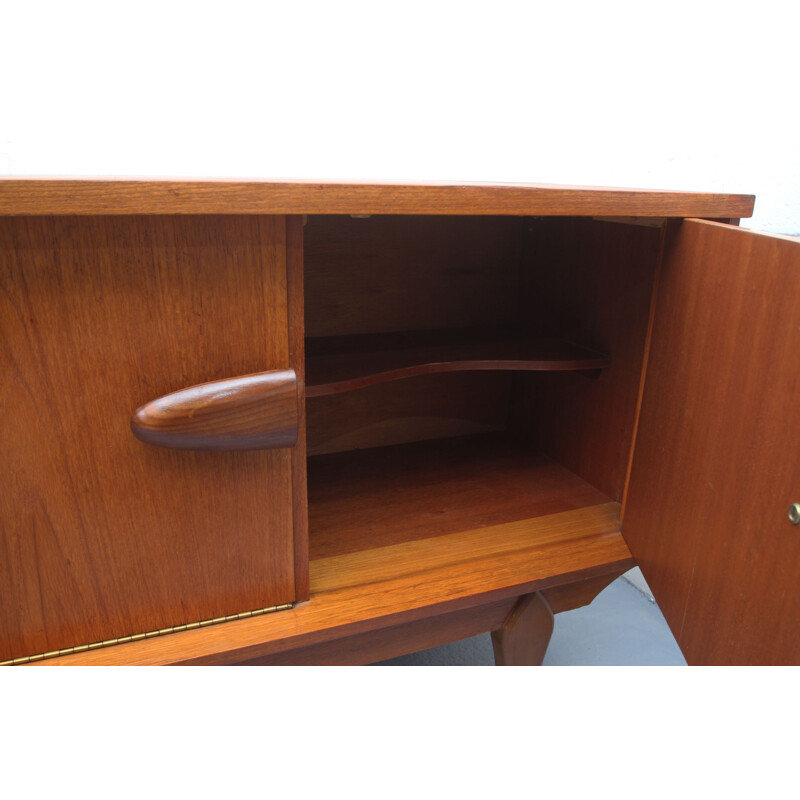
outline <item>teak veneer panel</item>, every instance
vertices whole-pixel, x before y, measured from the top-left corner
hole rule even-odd
[[[523,222],[520,218],[376,215],[366,219],[343,216],[310,216],[304,231],[305,273],[305,326],[307,338],[406,331],[509,325],[515,319]]]
[[[291,451],[292,477],[292,506],[295,594],[296,601],[307,601],[310,592],[309,583],[308,526],[306,464],[307,437],[306,426],[304,330],[303,216],[287,216],[286,221],[286,242],[289,358],[297,379],[298,432],[297,443]]]
[[[597,513],[587,513],[585,509],[578,509],[430,538],[420,539],[314,560],[314,588],[321,592],[379,582],[434,569],[456,569],[461,565],[477,560],[491,560],[535,547],[562,546],[576,539],[581,539],[596,533],[602,520],[611,531],[618,527],[616,503],[593,507]]]
[[[0,178],[0,215],[103,214],[362,214],[573,215],[605,215],[681,217],[750,217],[755,199],[750,195],[526,184],[441,183],[367,183],[302,180],[291,181],[248,179],[38,178]]]
[[[214,664],[237,663],[306,647],[464,609],[478,608],[526,593],[619,572],[635,564],[618,530],[618,503],[606,503],[532,519],[526,537],[520,537],[517,525],[507,529],[514,543],[506,543],[504,527],[490,532],[497,546],[496,552],[486,550],[471,559],[457,536],[410,542],[408,569],[404,570],[376,548],[372,555],[387,569],[360,573],[369,582],[359,583],[348,570],[349,557],[343,555],[339,572],[331,572],[331,562],[311,562],[311,602],[271,614],[69,656],[38,664]],[[468,541],[477,534],[467,531]],[[444,553],[456,555],[452,561]]]
[[[312,342],[324,337],[508,325],[515,321],[523,220],[519,218],[387,215],[353,219],[348,216],[310,215],[304,228],[305,306],[305,334]],[[504,429],[511,386],[510,373],[461,373],[421,375],[406,381],[373,385],[353,393],[308,398],[308,453],[315,454]]]
[[[307,397],[321,396],[361,389],[378,383],[387,382],[433,373],[464,371],[554,371],[599,370],[611,364],[608,357],[565,341],[533,338],[511,329],[453,329],[313,339],[306,342]]]
[[[662,239],[661,226],[655,228],[579,219],[534,220],[527,231],[523,270],[520,319],[528,325],[532,335],[548,335],[578,342],[595,350],[610,354],[610,365],[593,381],[572,373],[515,373],[514,429],[533,431],[533,441],[552,457],[615,500],[622,500],[630,458],[643,369],[652,294]]]
[[[710,222],[691,220],[673,226],[660,276],[649,360],[623,530],[689,664],[799,664],[800,658],[800,530],[788,520],[788,509],[800,496],[800,240],[760,234]]]
[[[543,592],[554,614],[582,607],[591,603],[597,596],[601,592],[626,571],[624,568],[617,573],[610,573],[594,578],[553,588]]]
[[[300,648],[238,663],[242,666],[298,666],[307,665],[346,666],[370,664],[493,631],[501,626],[516,603],[516,597],[463,610],[436,615],[404,624],[379,629],[311,646]]]
[[[169,450],[141,443],[129,428],[132,411],[148,400],[186,386],[290,365],[285,219],[279,217],[0,218],[0,432],[4,456],[0,461],[0,661],[277,605],[295,599],[291,449],[230,453]]]

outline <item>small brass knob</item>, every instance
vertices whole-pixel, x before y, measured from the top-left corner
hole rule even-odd
[[[794,503],[790,506],[789,513],[789,518],[791,522],[795,525],[800,525],[800,503]]]

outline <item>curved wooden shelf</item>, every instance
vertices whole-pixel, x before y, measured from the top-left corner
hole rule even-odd
[[[337,394],[381,383],[434,373],[461,371],[594,371],[610,366],[610,357],[565,341],[532,338],[523,333],[504,329],[462,329],[456,330],[409,332],[310,339],[306,341],[306,397],[315,397]]]

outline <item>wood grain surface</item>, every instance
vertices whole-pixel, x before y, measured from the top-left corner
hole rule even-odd
[[[522,230],[522,219],[494,218],[373,216],[368,219],[311,215],[305,229],[306,335],[313,341],[319,338],[390,332],[505,325],[515,320]],[[506,427],[511,384],[509,374],[451,373],[416,377],[406,381],[368,387],[352,394],[308,398],[308,451],[313,454],[475,433]]]
[[[596,215],[750,217],[755,199],[750,195],[523,184],[409,183],[365,183],[304,180],[107,178],[21,178],[8,176],[0,179],[0,214],[378,214],[417,214]]]
[[[331,559],[311,562],[311,601],[285,611],[55,659],[37,664],[215,664],[238,663],[412,622],[463,609],[475,609],[498,601],[516,599],[523,594],[618,572],[635,564],[618,531],[618,504],[606,503],[530,519],[526,535],[520,535],[519,525],[501,526],[484,536],[485,548],[473,554],[469,551],[480,531],[465,531],[465,542],[457,535],[407,543],[407,567],[397,560],[397,550],[380,548],[364,558],[385,564],[387,573],[374,572],[345,554],[335,570]],[[350,563],[367,582],[348,570]]]
[[[686,221],[672,230],[660,278],[648,369],[623,527],[623,531],[688,662],[696,664],[799,664],[800,656],[800,594],[794,590],[800,580],[800,534],[788,517],[789,504],[800,501],[800,371],[800,242],[708,222]]]
[[[304,276],[303,238],[304,220],[303,216],[287,216],[286,223],[287,292],[288,300],[288,339],[290,362],[295,372],[297,383],[297,409],[298,431],[297,442],[291,451],[292,477],[292,509],[295,587],[295,596],[298,601],[308,600],[310,591],[309,580],[309,556],[306,463],[307,453],[305,383]]]
[[[523,220],[511,218],[426,217],[410,216],[373,216],[367,219],[311,215],[305,229],[305,317],[307,338],[404,331],[508,325],[515,321]]]
[[[531,432],[537,446],[616,501],[622,499],[628,470],[640,390],[653,284],[660,252],[661,228],[585,220],[536,220],[528,230],[523,266],[520,323],[527,323],[532,335],[548,335],[573,341],[610,355],[611,363],[595,381],[574,373],[515,374],[512,429]]]
[[[0,658],[9,659],[275,605],[295,599],[292,533],[292,471],[290,450],[233,453],[177,451],[146,446],[130,435],[130,414],[146,401],[180,387],[287,366],[290,360],[287,319],[285,221],[281,217],[166,217],[0,218],[0,439],[3,443],[0,478]]]
[[[240,665],[296,666],[301,665],[365,665],[490,632],[501,626],[515,604],[516,599],[507,599],[458,611],[435,615],[408,623],[379,629],[319,644],[278,653],[244,662]]]
[[[380,546],[403,545],[411,540],[426,539],[478,528],[483,529],[606,502],[609,498],[550,459],[502,435],[485,434],[310,458],[308,470],[311,556],[316,559],[359,553]]]
[[[401,381],[375,385],[353,392],[309,398],[307,405],[308,453],[314,455],[505,430],[508,423],[508,411],[512,382],[512,372],[456,372],[424,375]]]
[[[131,418],[131,431],[138,439],[148,444],[176,449],[207,450],[252,450],[293,447],[298,440],[298,391],[296,373],[291,369],[282,369],[215,381],[172,392],[142,405]]]
[[[464,371],[557,371],[598,370],[609,366],[610,360],[606,355],[592,351],[570,342],[526,336],[523,332],[505,328],[481,328],[423,331],[309,339],[306,345],[307,397],[314,397],[361,389],[378,383],[387,382],[433,373]]]
[[[582,607],[588,605],[606,588],[615,580],[622,575],[625,570],[615,573],[610,573],[600,577],[561,586],[546,590],[543,593],[554,614]]]

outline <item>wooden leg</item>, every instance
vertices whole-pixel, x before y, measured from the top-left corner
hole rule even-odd
[[[491,632],[496,666],[537,666],[542,664],[552,633],[554,624],[554,616],[549,604],[542,593],[538,592],[522,596],[511,611],[500,629]]]

